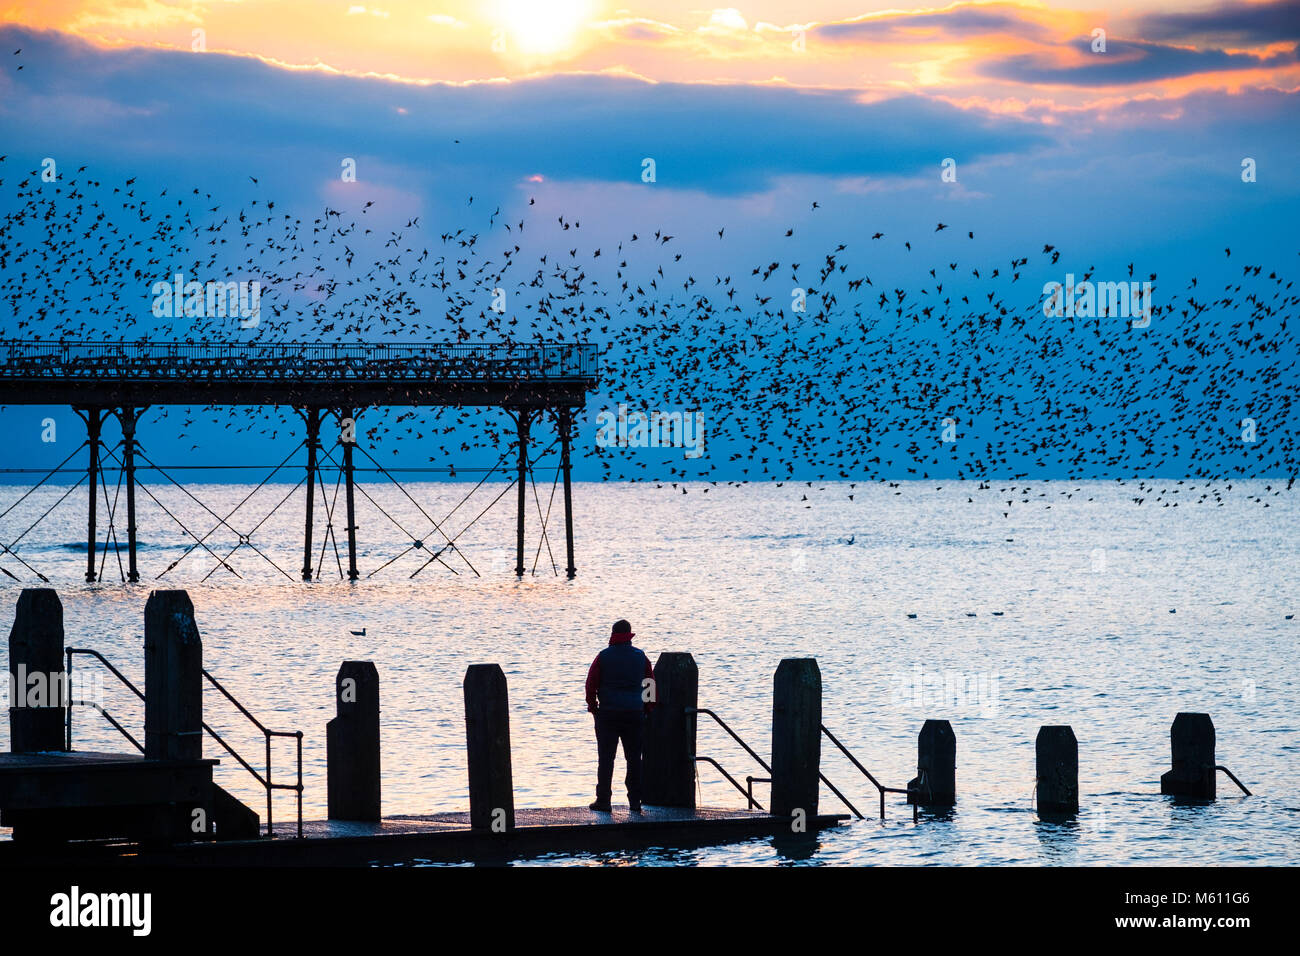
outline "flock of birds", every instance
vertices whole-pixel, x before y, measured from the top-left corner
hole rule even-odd
[[[353,214],[332,207],[305,218],[284,210],[251,175],[238,209],[198,188],[157,188],[135,178],[106,183],[84,165],[59,172],[54,182],[0,155],[0,293],[7,337],[20,339],[229,341],[596,342],[601,346],[601,396],[609,408],[701,411],[707,431],[707,454],[690,460],[677,449],[646,450],[578,444],[607,480],[648,480],[678,488],[760,481],[857,495],[857,482],[962,478],[1011,502],[1046,495],[1028,483],[1033,476],[1128,481],[1136,504],[1221,501],[1235,479],[1280,477],[1252,495],[1261,502],[1294,486],[1297,292],[1292,280],[1261,264],[1233,264],[1229,248],[1218,265],[1233,275],[1209,288],[1192,275],[1178,290],[1152,273],[1097,276],[1095,267],[1075,268],[1077,281],[1120,278],[1152,282],[1159,291],[1149,329],[1137,330],[1124,317],[1044,318],[1041,273],[1063,274],[1062,251],[1050,243],[997,263],[981,261],[975,231],[939,223],[917,242],[869,228],[813,257],[792,252],[795,227],[775,230],[765,262],[725,268],[727,228],[707,229],[690,243],[659,228],[588,242],[578,218],[541,213],[534,198],[510,216],[497,207],[482,226],[427,230],[416,216],[395,221],[369,200]],[[372,410],[358,421],[358,434],[381,449],[412,442],[434,463],[498,456],[513,441],[513,426],[499,413],[453,408]],[[261,322],[252,333],[238,329],[238,318],[155,319],[147,310],[150,286],[180,271],[188,278],[258,279],[262,287]],[[295,425],[260,408],[151,410],[151,420],[177,415],[176,430],[189,436],[201,422],[275,438]],[[897,257],[919,257],[926,248],[940,258],[906,289],[889,280],[877,252],[891,243]],[[1259,441],[1243,441],[1239,423],[1249,416],[1261,420]],[[484,204],[468,197],[464,218],[485,216]],[[791,311],[794,289],[804,290],[807,311]],[[503,314],[491,308],[499,289],[508,295]]]

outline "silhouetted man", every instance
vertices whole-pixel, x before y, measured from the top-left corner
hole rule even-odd
[[[627,768],[625,781],[630,811],[641,813],[641,772],[644,716],[653,708],[653,671],[648,657],[631,643],[633,635],[629,621],[621,620],[614,624],[608,646],[597,655],[590,667],[586,681],[587,709],[594,715],[598,752],[598,777],[596,801],[589,805],[591,810],[610,813],[613,769],[618,745],[621,740]]]

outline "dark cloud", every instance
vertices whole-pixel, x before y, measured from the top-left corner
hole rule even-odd
[[[855,91],[810,91],[774,86],[657,83],[606,75],[572,75],[474,85],[412,84],[307,70],[285,70],[245,57],[144,49],[102,50],[55,33],[38,34],[13,28],[0,32],[14,48],[22,45],[29,68],[11,80],[0,128],[6,142],[71,143],[156,164],[182,154],[187,166],[250,168],[308,157],[369,156],[434,177],[458,170],[501,182],[538,174],[552,180],[640,183],[642,158],[655,158],[660,188],[689,187],[730,195],[758,190],[784,175],[895,175],[933,166],[945,154],[976,158],[1019,152],[1048,140],[1050,132],[1022,118],[979,113],[911,94],[863,104]]]
[[[1137,22],[1137,33],[1145,39],[1155,41],[1187,41],[1200,38],[1212,38],[1240,43],[1261,44],[1300,40],[1300,0],[1278,0],[1270,3],[1229,2],[1201,11],[1181,13],[1154,13],[1143,16]]]
[[[1081,60],[1074,57],[1066,64],[1058,63],[1054,55],[1026,54],[982,64],[977,71],[983,76],[1022,83],[1092,87],[1135,84],[1205,73],[1286,67],[1300,61],[1299,48],[1269,56],[1246,53],[1231,53],[1216,49],[1197,50],[1144,41],[1108,39],[1106,53],[1092,53],[1091,38],[1082,38],[1070,44],[1070,48],[1084,54]]]
[[[913,42],[924,39],[951,37],[958,38],[991,34],[1017,36],[1026,39],[1045,39],[1047,34],[1043,27],[1023,17],[1016,6],[971,5],[930,12],[897,14],[874,16],[860,20],[819,25],[809,32],[813,36],[834,43],[850,43],[864,41],[889,42]]]

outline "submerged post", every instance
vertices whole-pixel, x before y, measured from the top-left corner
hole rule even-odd
[[[567,559],[567,576],[571,581],[575,576],[573,524],[571,481],[571,472],[572,410],[566,407],[561,409],[559,415],[559,426],[561,442],[564,498]]]
[[[87,583],[94,583],[98,577],[95,565],[97,538],[97,502],[100,456],[100,447],[103,419],[102,410],[98,407],[85,408],[83,417],[87,427],[87,441],[89,452],[89,458],[87,471],[89,486],[87,533],[87,563],[85,579]]]
[[[132,405],[128,404],[119,409],[119,419],[123,434],[123,455],[126,489],[128,545],[128,582],[133,583],[140,581],[137,565],[137,533],[135,517],[135,436],[137,421],[137,409]]]
[[[1076,736],[1069,725],[1045,725],[1040,728],[1036,740],[1037,807],[1039,815],[1065,815],[1077,813],[1079,808],[1078,789],[1078,749]]]
[[[327,784],[328,818],[341,820],[376,821],[381,820],[381,777],[379,679],[375,663],[368,661],[345,661],[337,672],[335,689],[336,717],[327,723]]]
[[[507,681],[498,664],[478,664],[467,667],[463,684],[465,704],[471,828],[502,833],[515,827],[511,762]]]
[[[353,450],[355,443],[355,423],[354,410],[346,409],[340,421],[342,431],[341,438],[343,452],[346,492],[347,534],[349,560],[348,581],[356,581],[359,577],[356,561],[356,533],[354,487]]]
[[[303,410],[307,429],[306,447],[307,451],[306,499],[303,566],[302,571],[302,581],[312,581],[312,537],[314,518],[314,504],[317,467],[317,455],[320,444],[319,436],[321,420],[321,408],[309,406]]]
[[[643,797],[645,803],[658,806],[695,808],[694,768],[696,725],[694,710],[698,703],[698,668],[691,654],[682,652],[665,652],[660,654],[654,668],[653,698],[655,705],[646,722],[643,752]]]
[[[524,545],[525,527],[527,452],[530,421],[530,411],[525,408],[518,408],[516,417],[518,440],[517,486],[517,554],[516,575],[522,579],[524,573]]]
[[[161,590],[150,593],[145,610],[145,759],[200,759],[202,755],[202,646],[191,600],[185,590]]]
[[[9,638],[9,666],[11,697],[9,703],[10,745],[12,753],[31,753],[64,750],[64,724],[69,698],[64,667],[64,639],[63,610],[56,591],[49,588],[27,588],[20,592]]]
[[[1216,799],[1215,729],[1210,714],[1181,712],[1176,715],[1171,728],[1172,769],[1161,776],[1161,794],[1211,800]]]
[[[775,674],[773,695],[771,812],[778,816],[796,816],[802,813],[805,824],[818,814],[822,687],[819,668],[815,658],[782,659]]]
[[[948,720],[926,719],[918,738],[918,776],[908,783],[908,803],[924,806],[951,806],[955,804],[955,766],[956,750],[955,735]]]

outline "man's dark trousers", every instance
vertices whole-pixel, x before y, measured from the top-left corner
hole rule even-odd
[[[627,768],[625,781],[629,804],[639,805],[641,801],[641,779],[644,715],[641,709],[633,711],[618,711],[601,708],[595,715],[595,729],[598,746],[598,766],[597,801],[607,804],[611,801],[613,769],[618,745],[621,740]]]

